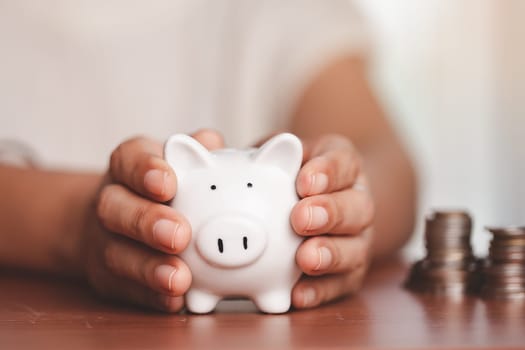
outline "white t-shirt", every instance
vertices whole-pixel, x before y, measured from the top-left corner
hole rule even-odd
[[[147,135],[162,140],[175,132],[190,132],[203,127],[215,128],[223,132],[229,145],[238,147],[245,146],[267,133],[284,125],[304,87],[321,68],[340,56],[361,52],[364,41],[362,26],[349,0],[189,0],[171,1],[83,0],[32,1],[28,0],[0,0],[0,139],[16,139],[32,147],[45,165],[78,168],[104,169],[113,148],[126,138],[139,134]]]

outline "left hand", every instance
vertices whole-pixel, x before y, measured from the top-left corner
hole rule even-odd
[[[373,229],[374,203],[368,188],[368,180],[363,171],[362,160],[357,150],[347,138],[337,135],[326,135],[310,140],[303,140],[304,153],[303,164],[296,181],[296,189],[301,199],[294,207],[291,214],[291,222],[294,229],[298,234],[307,237],[296,252],[296,262],[304,273],[292,292],[292,303],[295,308],[307,308],[314,307],[354,292],[360,288],[369,264]]]

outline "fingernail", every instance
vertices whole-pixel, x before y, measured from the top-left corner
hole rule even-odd
[[[166,219],[160,219],[154,224],[153,229],[153,235],[155,240],[162,245],[172,250],[175,248],[175,242],[179,225],[179,224],[170,220]]]
[[[158,195],[163,195],[165,191],[165,184],[167,176],[167,172],[155,169],[147,171],[144,177],[144,185],[147,190],[152,193]]]
[[[322,173],[312,174],[311,179],[310,194],[319,194],[325,192],[328,186],[328,177],[326,174]]]
[[[313,269],[316,271],[321,271],[327,269],[332,263],[332,255],[330,250],[326,247],[319,247],[318,250],[319,260],[318,265]]]
[[[305,288],[303,292],[303,304],[305,307],[313,305],[316,299],[316,293],[314,289],[312,288]]]
[[[160,265],[155,268],[154,273],[155,278],[159,282],[162,287],[170,291],[174,290],[173,289],[173,281],[176,270],[173,266],[167,265]]]
[[[312,230],[317,229],[322,227],[328,223],[328,215],[326,211],[323,207],[315,206],[310,206],[312,207],[308,207],[308,211],[309,219],[307,227],[307,230]]]

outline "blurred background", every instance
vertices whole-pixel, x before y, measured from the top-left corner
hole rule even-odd
[[[407,249],[407,254],[413,257],[422,255],[423,214],[434,208],[465,208],[473,215],[475,223],[474,243],[476,252],[482,254],[486,253],[489,235],[483,232],[483,227],[489,225],[524,225],[525,218],[525,1],[517,0],[365,0],[357,2],[371,32],[372,54],[371,76],[377,92],[398,130],[405,139],[416,161],[421,185],[420,213],[417,234]]]
[[[378,97],[415,159],[420,179],[420,210],[416,235],[405,251],[413,259],[423,254],[422,238],[424,214],[433,208],[465,208],[473,215],[475,223],[475,249],[478,254],[485,254],[489,237],[482,228],[487,225],[525,224],[525,142],[523,136],[525,129],[525,0],[355,0],[369,32],[370,77]],[[156,115],[166,119],[158,125],[149,125],[150,129],[138,129],[145,134],[154,134],[156,128],[167,134],[171,129],[165,126],[172,118],[173,85],[177,76],[165,68],[174,65],[170,49],[165,43],[174,40],[169,31],[197,31],[202,26],[220,25],[212,8],[218,3],[203,2],[196,7],[205,13],[200,22],[178,19],[179,13],[174,13],[175,1],[148,3],[120,1],[53,1],[45,2],[0,0],[0,40],[6,49],[0,57],[0,118],[10,118],[0,136],[27,135],[28,125],[21,116],[33,116],[33,132],[26,142],[44,140],[42,130],[57,135],[56,142],[36,151],[42,155],[60,154],[83,165],[106,165],[106,159],[94,154],[108,154],[116,141],[137,133],[135,122],[147,115]],[[179,110],[195,118],[194,105],[206,105],[205,91],[185,87],[181,95],[188,103]],[[216,46],[229,44],[202,35],[202,42],[185,42],[190,51],[212,41]],[[83,129],[97,130],[98,140],[81,141]],[[76,117],[50,124],[55,114],[70,115],[73,110]],[[208,69],[200,75],[215,74],[224,67],[204,64]],[[243,128],[259,128],[239,119]],[[203,115],[213,113],[205,106],[198,111]],[[29,85],[33,103],[25,101]],[[180,29],[169,25],[173,21],[180,21]],[[95,128],[100,119],[105,122],[104,128]],[[148,59],[147,51],[155,53],[155,60]],[[81,90],[73,83],[86,81]],[[293,10],[294,2],[282,2]],[[257,42],[252,49],[257,50],[263,43]],[[67,128],[80,132],[65,134]],[[223,98],[210,94],[210,100]],[[261,71],[262,78],[271,75]],[[64,148],[64,137],[70,143]],[[112,117],[104,120],[105,112]],[[213,54],[203,58],[213,60]],[[245,3],[232,1],[236,6]],[[197,80],[193,75],[187,81]],[[118,64],[108,65],[113,60]]]

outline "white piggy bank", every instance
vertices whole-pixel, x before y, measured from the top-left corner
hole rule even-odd
[[[219,301],[226,297],[242,297],[252,299],[261,311],[269,313],[283,313],[291,307],[291,290],[301,273],[295,262],[296,250],[303,239],[293,231],[290,222],[290,213],[298,198],[295,187],[295,180],[302,161],[302,146],[300,140],[292,134],[282,134],[275,136],[258,149],[239,150],[225,149],[210,152],[193,138],[182,134],[177,134],[168,139],[164,150],[165,158],[176,173],[178,184],[177,193],[171,205],[189,220],[192,228],[192,240],[181,256],[192,272],[193,282],[186,296],[186,306],[193,313],[207,313],[213,311]]]

